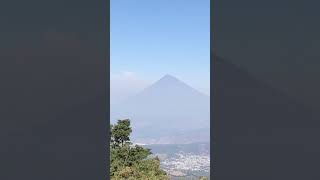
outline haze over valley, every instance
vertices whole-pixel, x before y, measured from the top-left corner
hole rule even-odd
[[[173,76],[167,74],[150,86],[147,87],[140,92],[128,98],[120,103],[111,106],[111,123],[115,122],[119,119],[130,119],[134,130],[132,134],[132,141],[137,143],[146,144],[185,144],[199,142],[209,142],[210,138],[210,133],[209,129],[210,125],[210,97],[200,92]]]

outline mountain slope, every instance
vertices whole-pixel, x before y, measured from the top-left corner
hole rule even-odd
[[[136,95],[117,105],[113,105],[111,108],[111,122],[115,122],[115,120],[125,118],[131,119],[133,128],[137,132],[133,132],[134,137],[145,139],[147,137],[153,139],[164,142],[162,143],[182,140],[187,141],[184,137],[186,132],[193,132],[201,130],[206,131],[209,139],[210,109],[210,100],[208,96],[199,92],[171,75],[165,75],[165,76]],[[175,136],[175,140],[171,139]],[[180,136],[182,138],[176,138]]]

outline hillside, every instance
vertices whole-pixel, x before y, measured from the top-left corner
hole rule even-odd
[[[118,104],[111,107],[111,119],[113,122],[116,120],[130,117],[134,129],[138,130],[133,134],[133,138],[145,143],[167,143],[203,141],[209,141],[210,109],[210,99],[208,95],[203,94],[176,78],[170,75],[166,75],[159,80],[139,93]]]

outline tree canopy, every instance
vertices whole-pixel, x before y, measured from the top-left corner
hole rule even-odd
[[[168,180],[169,178],[164,171],[160,169],[160,161],[158,157],[152,158],[150,157],[151,153],[150,149],[143,148],[142,146],[134,145],[130,142],[130,135],[132,131],[129,118],[128,119],[120,120],[115,124],[110,126],[110,133],[111,137],[110,146],[110,176],[111,180]]]

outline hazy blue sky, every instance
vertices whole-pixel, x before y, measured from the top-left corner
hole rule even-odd
[[[166,74],[170,74],[199,90],[207,94],[210,92],[210,54],[209,50],[210,46],[210,0],[111,0],[111,73],[111,93],[117,91],[119,97],[123,93],[129,93],[130,89],[134,91],[154,82]]]

